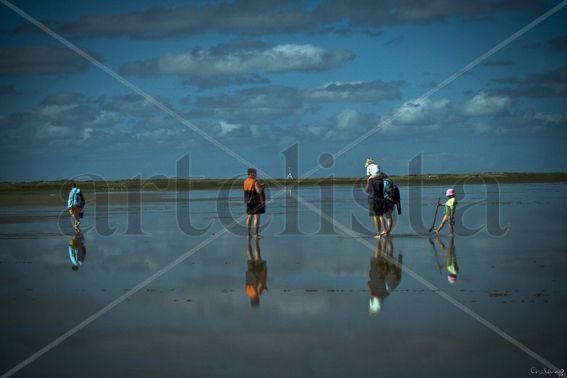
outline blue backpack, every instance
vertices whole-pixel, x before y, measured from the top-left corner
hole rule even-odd
[[[73,205],[75,206],[84,207],[86,201],[81,191],[80,190],[76,190],[73,195]]]
[[[389,200],[397,209],[398,214],[401,215],[402,212],[401,207],[401,201],[399,188],[397,186],[390,178],[384,178],[384,198]]]

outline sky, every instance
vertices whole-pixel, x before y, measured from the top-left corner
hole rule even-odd
[[[181,175],[176,169],[178,160],[190,154],[190,176],[218,178],[241,176],[251,164],[271,177],[285,177],[288,172],[283,152],[298,148],[298,176],[318,167],[313,177],[365,175],[364,160],[371,155],[388,174],[408,174],[410,161],[420,156],[425,173],[510,172],[567,172],[567,5],[440,89],[438,85],[559,3],[555,1],[418,0],[226,1],[12,1],[14,5],[113,71],[112,76],[0,3],[0,181],[28,181],[100,177],[106,179]],[[320,155],[341,152],[330,167],[319,166]],[[144,93],[160,102],[161,108],[139,94]]]

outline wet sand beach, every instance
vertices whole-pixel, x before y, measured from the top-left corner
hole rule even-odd
[[[144,192],[141,202],[129,207],[125,194],[112,194],[108,205],[92,198],[83,219],[85,258],[77,272],[72,270],[68,250],[74,236],[60,198],[44,193],[27,194],[34,200],[2,200],[0,208],[0,333],[1,373],[5,372],[214,234],[216,238],[154,281],[21,370],[17,376],[254,377],[364,377],[387,376],[475,377],[532,376],[531,369],[545,366],[438,294],[443,292],[559,368],[566,368],[567,330],[564,319],[567,306],[567,247],[566,230],[567,183],[532,183],[495,186],[467,185],[460,206],[465,227],[478,231],[451,239],[445,234],[434,240],[409,226],[410,210],[423,212],[424,226],[430,227],[436,199],[444,193],[445,186],[427,186],[420,201],[409,201],[409,187],[401,187],[403,209],[390,240],[374,241],[367,209],[355,201],[365,202],[364,194],[343,186],[334,187],[334,201],[328,201],[319,188],[299,188],[299,194],[315,206],[333,212],[335,219],[357,233],[356,237],[341,232],[300,203],[288,202],[274,189],[268,194],[274,198],[262,219],[264,239],[249,245],[240,228],[226,233],[223,223],[244,213],[241,192],[196,191],[182,194],[183,202],[177,208],[175,192]],[[245,286],[262,274],[267,288],[259,296],[259,305],[252,305]],[[199,236],[190,236],[178,226],[178,211],[188,211]],[[380,257],[386,254],[403,263],[400,277]],[[379,311],[370,311],[369,301],[381,289]],[[448,265],[459,266],[455,284],[448,281]],[[253,254],[259,246],[259,264],[250,264],[247,249]],[[499,197],[485,205],[486,191],[498,191]],[[434,290],[413,278],[410,270],[429,282]]]

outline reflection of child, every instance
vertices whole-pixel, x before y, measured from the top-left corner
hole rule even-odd
[[[446,193],[447,201],[443,204],[444,208],[444,215],[440,224],[438,228],[434,231],[437,235],[443,229],[446,223],[449,223],[450,229],[450,235],[454,235],[454,220],[455,210],[457,203],[455,196],[455,192],[453,188],[447,189]]]
[[[367,177],[376,177],[380,173],[380,169],[379,167],[371,157],[368,157],[365,163],[366,173]]]
[[[459,267],[457,262],[456,249],[454,241],[454,237],[450,237],[450,243],[448,248],[439,238],[435,238],[435,242],[439,243],[445,255],[445,263],[444,267],[446,268],[448,274],[447,277],[449,283],[453,284],[457,281],[457,277],[459,272]],[[444,266],[439,265],[440,270]]]
[[[458,265],[457,264],[456,255],[454,251],[454,246],[449,252],[448,254],[446,251],[446,266],[448,273],[448,282],[452,284],[454,284],[457,280],[457,276],[459,269]]]

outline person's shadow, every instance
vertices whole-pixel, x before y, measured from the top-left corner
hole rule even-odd
[[[267,284],[267,262],[261,258],[260,243],[260,239],[256,238],[248,237],[246,254],[247,252],[247,265],[245,290],[246,294],[250,299],[250,303],[253,308],[257,308],[260,304],[260,297],[264,291],[268,291]],[[254,240],[254,248],[252,248],[252,240]]]
[[[80,232],[76,232],[71,238],[69,242],[68,248],[68,252],[72,265],[72,271],[78,271],[79,267],[83,265],[87,252],[83,234]]]
[[[429,241],[433,248],[435,256],[438,269],[441,274],[444,267],[447,272],[447,278],[449,283],[454,284],[457,280],[457,276],[459,272],[459,267],[457,261],[456,249],[454,236],[450,236],[448,246],[438,237],[430,238]],[[440,263],[438,258],[437,245],[441,248],[445,258],[445,263],[443,264]]]
[[[370,263],[369,279],[368,286],[370,294],[369,305],[369,311],[370,315],[377,315],[382,310],[385,299],[389,296],[392,291],[396,289],[401,281],[402,273],[402,267],[403,255],[400,251],[396,260],[394,257],[394,249],[392,237],[383,237],[377,241],[376,249]]]

